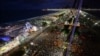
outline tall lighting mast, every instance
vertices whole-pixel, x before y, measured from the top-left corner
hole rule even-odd
[[[70,38],[67,50],[66,56],[70,56],[70,54],[72,42],[73,41],[75,32],[76,26],[77,25],[79,20],[80,12],[82,5],[83,0],[75,0],[73,6],[75,5],[76,8],[77,6],[78,5],[78,8],[75,9],[77,9],[76,12],[77,10],[76,16],[72,30],[70,37]],[[78,3],[78,4],[77,4],[77,3]]]

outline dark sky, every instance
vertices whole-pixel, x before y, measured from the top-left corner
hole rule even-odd
[[[50,13],[51,12],[45,12],[41,11],[42,9],[51,8],[60,8],[71,7],[73,3],[74,0],[0,0],[1,1],[0,4],[0,13],[1,11],[0,15],[1,13],[0,19],[0,23],[2,23],[16,21],[29,18],[42,15]]]
[[[71,7],[73,3],[73,0],[2,0],[1,3],[1,10],[15,10],[28,9],[32,9],[30,10],[34,9],[38,9],[51,8],[60,8],[67,7],[65,6]]]
[[[100,0],[83,0],[84,2],[83,3],[83,7],[88,8],[100,8]]]
[[[29,10],[27,9],[31,10],[30,9],[32,10],[34,9],[38,9],[51,8],[61,8],[68,7],[72,7],[72,6],[74,2],[74,1],[78,1],[80,0],[0,0],[1,1],[0,4],[0,9],[3,10],[24,10],[22,9],[26,10],[24,9]],[[100,8],[100,4],[99,3],[100,1],[98,0],[83,0],[83,7],[90,8]]]
[[[78,1],[80,0],[0,0],[0,23],[3,23],[12,21],[16,21],[29,18],[42,15],[49,13],[51,12],[43,12],[39,11],[42,9],[51,8],[71,8],[73,6],[74,2],[74,1]],[[86,8],[100,8],[99,0],[83,0],[83,6],[81,7]],[[100,12],[91,12],[93,13],[99,16],[100,16],[99,13]]]

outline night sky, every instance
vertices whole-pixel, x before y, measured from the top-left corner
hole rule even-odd
[[[68,0],[2,0],[1,5],[1,9],[4,10],[24,10],[22,9],[26,10],[31,9],[31,10],[35,9],[39,9],[50,8],[62,8],[66,6],[71,7],[71,6],[73,2],[72,3],[73,0],[72,1]]]
[[[70,1],[71,0],[2,0],[0,4],[1,4],[0,8],[1,6],[0,10],[1,14],[0,19],[1,17],[0,22],[1,23],[16,21],[29,18],[42,15],[47,14],[52,12],[43,12],[42,9],[51,8],[60,8],[71,7],[73,3],[74,0]]]
[[[51,8],[69,8],[73,7],[74,1],[79,1],[77,0],[0,0],[0,15],[1,13],[0,19],[0,23],[2,23],[16,21],[29,18],[42,15],[47,14],[52,12],[45,12],[41,11],[42,9]],[[83,0],[83,8],[100,8],[99,4],[99,0]]]

